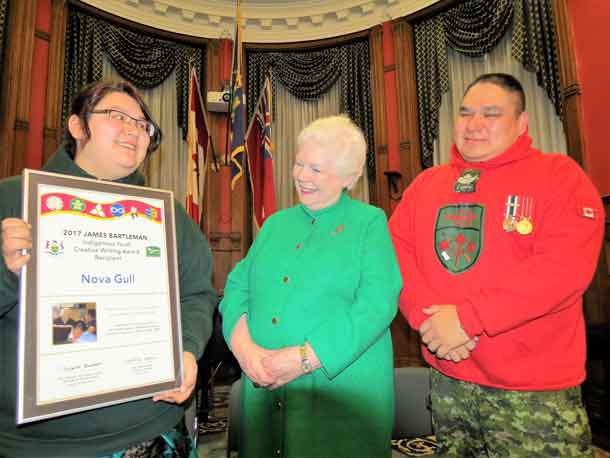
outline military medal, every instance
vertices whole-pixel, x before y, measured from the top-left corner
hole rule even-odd
[[[517,208],[519,207],[519,197],[515,195],[508,195],[505,208],[505,213],[502,225],[503,229],[507,232],[512,232],[515,228]]]
[[[528,218],[524,218],[517,222],[516,227],[517,232],[522,235],[527,235],[531,233],[533,229],[533,226],[531,222]]]
[[[521,235],[529,235],[533,231],[532,216],[532,211],[533,201],[531,197],[523,197],[523,205],[520,220],[516,224],[516,228],[517,232]]]

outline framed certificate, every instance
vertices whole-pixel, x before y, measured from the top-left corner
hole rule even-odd
[[[167,191],[35,171],[25,169],[23,177],[23,217],[32,227],[33,245],[29,262],[21,272],[20,283],[17,424],[25,423],[142,398],[180,387],[182,378],[182,348],[173,195]]]

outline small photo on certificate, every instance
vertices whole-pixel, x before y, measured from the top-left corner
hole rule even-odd
[[[93,343],[97,342],[98,331],[97,320],[97,305],[94,301],[89,303],[61,303],[52,305],[52,331],[53,345],[59,345],[75,343]]]

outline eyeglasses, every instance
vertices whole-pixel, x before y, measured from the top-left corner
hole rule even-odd
[[[153,137],[155,133],[155,125],[147,120],[135,118],[121,111],[114,109],[104,109],[102,110],[95,110],[91,111],[91,114],[106,114],[110,122],[114,123],[118,127],[122,127],[126,123],[134,125],[140,134],[144,133],[151,137]]]

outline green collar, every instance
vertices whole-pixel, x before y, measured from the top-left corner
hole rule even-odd
[[[324,215],[335,213],[339,209],[344,207],[351,199],[348,194],[347,190],[343,190],[338,200],[338,201],[331,205],[317,210],[312,210],[308,208],[304,205],[300,203],[300,208],[310,217],[316,219]]]
[[[68,154],[62,145],[50,158],[42,169],[48,172],[59,173],[78,177],[98,179],[96,177],[92,176],[78,166]],[[114,181],[121,183],[143,186],[145,182],[144,178],[137,170],[129,175]]]

